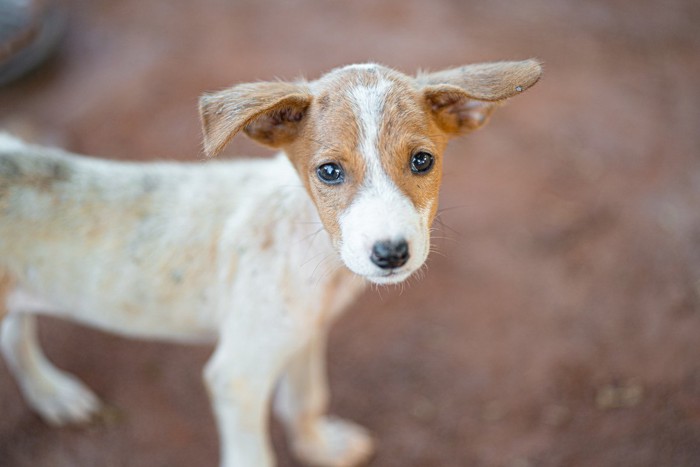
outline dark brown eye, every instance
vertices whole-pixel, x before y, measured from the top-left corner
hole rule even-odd
[[[418,174],[427,173],[433,166],[434,162],[434,158],[431,154],[427,152],[422,151],[413,155],[411,159],[410,166],[412,173]]]
[[[331,185],[339,184],[344,181],[344,172],[342,168],[339,164],[333,163],[325,163],[317,168],[317,175],[320,180],[324,183]]]

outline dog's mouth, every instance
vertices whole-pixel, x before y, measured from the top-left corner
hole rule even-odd
[[[397,269],[392,269],[387,271],[382,271],[381,273],[369,275],[365,276],[367,280],[376,284],[382,285],[389,284],[394,284],[399,283],[405,280],[415,271],[411,270]]]

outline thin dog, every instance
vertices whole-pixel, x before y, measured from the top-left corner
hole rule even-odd
[[[536,84],[543,70],[537,60],[478,64],[410,77],[381,65],[365,64],[337,68],[315,81],[251,83],[204,95],[199,102],[206,153],[216,156],[240,130],[264,145],[281,149],[280,155],[272,159],[197,163],[121,163],[76,156],[59,150],[29,145],[8,135],[0,135],[0,316],[4,316],[0,337],[3,354],[28,404],[47,422],[58,425],[88,421],[100,408],[100,401],[82,382],[51,364],[37,342],[35,316],[41,314],[65,318],[130,337],[216,343],[215,351],[203,371],[219,430],[222,467],[262,467],[275,465],[266,430],[268,400],[274,396],[274,410],[285,426],[294,454],[305,464],[316,466],[354,466],[367,461],[373,451],[372,440],[365,428],[326,415],[328,396],[324,358],[328,329],[340,312],[364,289],[366,282],[395,285],[420,270],[429,252],[430,228],[437,209],[444,150],[448,139],[482,127],[498,104]]]

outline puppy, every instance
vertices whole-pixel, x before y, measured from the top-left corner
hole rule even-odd
[[[5,315],[0,336],[0,348],[29,405],[50,424],[85,422],[101,407],[97,397],[73,376],[58,369],[45,358],[36,339],[35,314],[65,318],[131,337],[217,344],[203,372],[219,428],[222,466],[259,467],[275,465],[266,430],[268,400],[275,394],[274,409],[286,428],[295,455],[305,464],[317,466],[354,466],[369,459],[373,441],[363,427],[325,415],[329,397],[323,360],[328,328],[341,311],[362,291],[366,282],[395,285],[420,269],[429,253],[430,227],[437,209],[444,147],[450,138],[482,127],[498,104],[532,86],[542,74],[538,61],[479,64],[411,77],[376,64],[353,65],[333,70],[314,82],[252,82],[201,97],[200,108],[206,153],[216,155],[240,130],[260,143],[283,150],[275,159],[194,164],[109,162],[30,145],[6,135],[0,135],[0,308]]]

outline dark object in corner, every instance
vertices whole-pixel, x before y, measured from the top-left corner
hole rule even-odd
[[[0,86],[7,84],[23,76],[45,61],[56,48],[63,34],[65,23],[65,14],[59,2],[48,0],[0,0]]]

